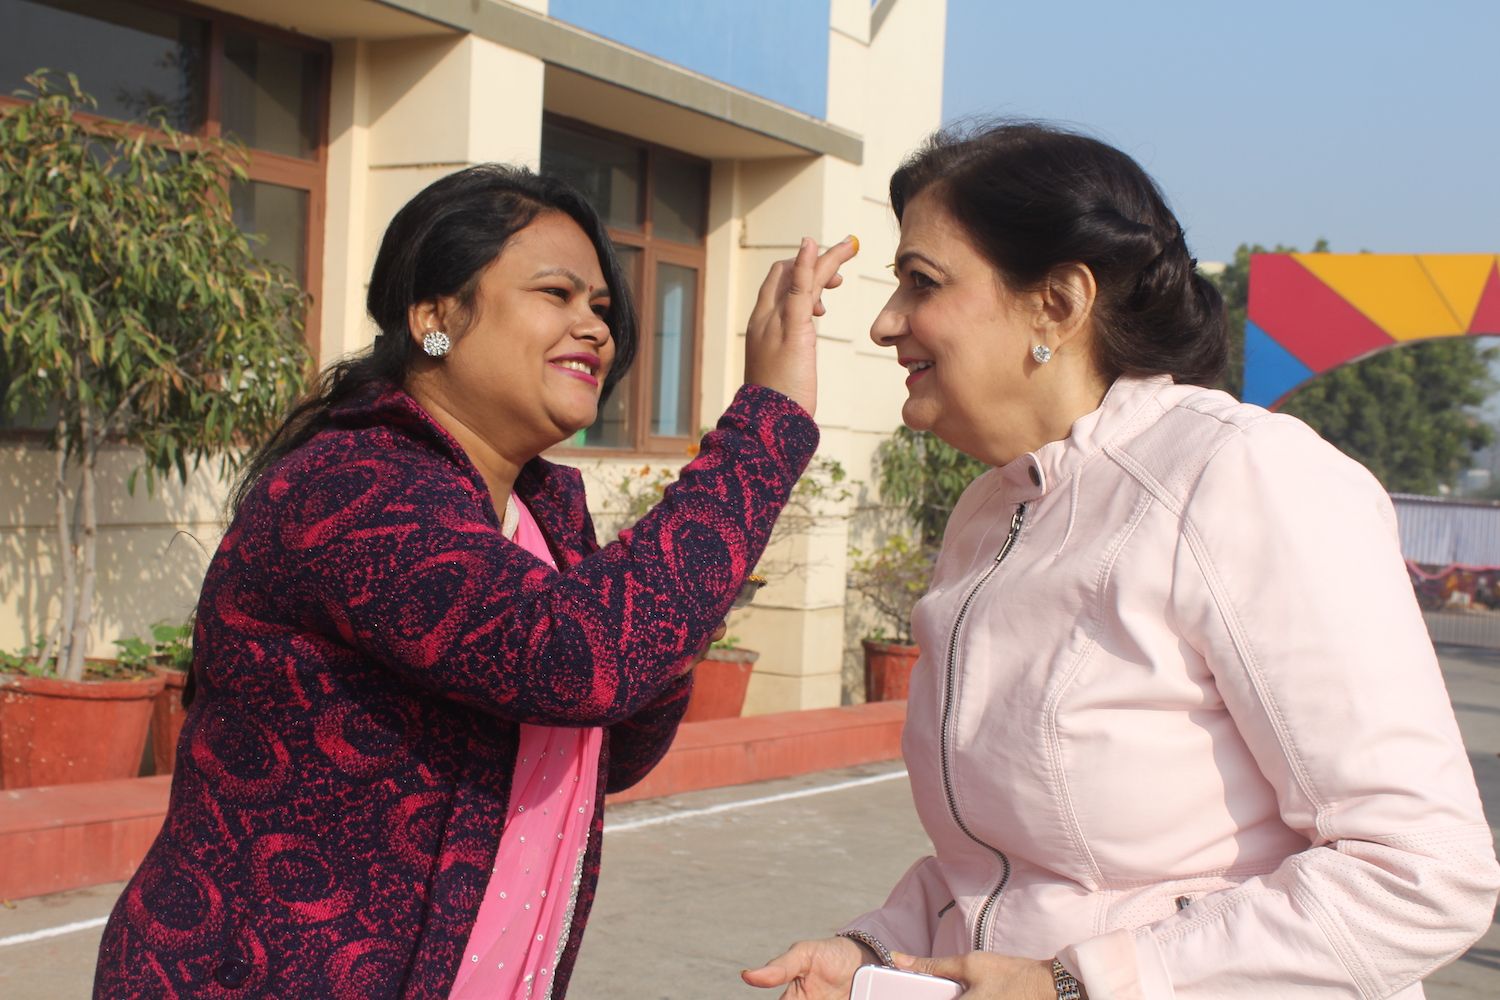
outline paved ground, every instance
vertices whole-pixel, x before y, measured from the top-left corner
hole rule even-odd
[[[610,810],[604,878],[569,1000],[701,1000],[771,996],[740,984],[737,971],[777,953],[790,940],[827,933],[850,916],[878,903],[909,862],[928,848],[911,810],[908,786],[897,765],[873,765],[783,781],[630,804]],[[106,915],[120,889],[119,884],[22,901],[0,909],[0,996],[10,1000],[63,1000],[87,997],[100,927],[88,924]],[[1443,649],[1445,672],[1494,829],[1500,824],[1500,655]],[[1429,1000],[1491,1000],[1500,995],[1500,926],[1495,926],[1468,954],[1426,981]],[[84,929],[36,940],[14,941],[17,937],[80,922]]]

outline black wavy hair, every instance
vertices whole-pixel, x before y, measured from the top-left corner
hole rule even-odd
[[[1103,376],[1170,374],[1175,381],[1211,385],[1221,377],[1227,358],[1228,336],[1224,304],[1216,288],[1198,272],[1181,228],[1155,183],[1131,157],[1101,141],[1048,123],[1003,121],[961,125],[939,131],[903,162],[890,180],[891,203],[899,221],[910,200],[925,191],[936,197],[1013,290],[1039,288],[1056,266],[1081,262],[1090,268],[1098,285],[1093,361]]]
[[[637,320],[626,274],[617,257],[602,220],[580,192],[561,179],[498,163],[472,166],[434,181],[398,211],[386,229],[373,267],[366,306],[379,331],[371,348],[328,366],[309,395],[297,404],[269,439],[250,456],[228,499],[233,515],[265,471],[329,424],[331,410],[346,402],[402,385],[420,351],[408,329],[409,310],[416,304],[444,297],[456,299],[460,322],[471,322],[481,274],[501,253],[512,237],[545,213],[560,212],[575,220],[595,248],[612,300],[605,318],[615,346],[614,361],[602,388],[601,404],[627,373],[635,357],[638,341]]]

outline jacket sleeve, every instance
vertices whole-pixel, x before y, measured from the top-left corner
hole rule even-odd
[[[643,779],[665,755],[671,745],[688,704],[693,679],[690,673],[669,685],[661,697],[630,717],[609,727],[610,746],[606,792],[613,793],[628,789]]]
[[[1092,1000],[1208,1000],[1315,997],[1372,1000],[1400,992],[1463,952],[1487,927],[1500,883],[1491,836],[1434,653],[1405,571],[1390,501],[1374,478],[1292,418],[1274,417],[1232,436],[1208,465],[1186,502],[1171,609],[1183,637],[1207,660],[1227,709],[1277,796],[1283,822],[1306,837],[1309,845],[1268,874],[1201,898],[1164,922],[1089,939],[1058,956],[1084,983]]]
[[[849,922],[839,933],[860,932],[877,941],[889,951],[899,951],[916,955],[931,955],[940,914],[952,903],[952,894],[940,874],[935,857],[926,856],[914,863],[892,889],[884,905]]]
[[[641,781],[668,752],[688,705],[693,683],[693,671],[681,674],[666,687],[657,699],[627,718],[607,727],[608,751],[605,793],[615,793],[629,788]],[[593,523],[585,507],[582,513],[583,551],[591,554],[599,551]]]
[[[423,687],[511,721],[552,725],[616,725],[670,694],[684,660],[705,645],[766,545],[774,522],[817,444],[817,427],[804,410],[775,391],[746,385],[658,505],[622,537],[559,574],[496,532],[492,510],[446,466],[418,449],[355,450],[269,485],[274,523],[262,532],[278,540],[258,561],[283,568],[273,590],[295,606],[281,610],[311,632],[326,634]]]

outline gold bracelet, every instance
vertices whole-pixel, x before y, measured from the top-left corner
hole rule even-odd
[[[1053,980],[1057,995],[1057,1000],[1086,1000],[1086,996],[1079,981],[1055,958],[1052,962],[1052,970]]]

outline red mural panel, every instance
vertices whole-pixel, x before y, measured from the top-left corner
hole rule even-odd
[[[1500,334],[1500,262],[1492,269],[1467,332],[1471,334]]]
[[[1290,352],[1315,372],[1322,372],[1344,362],[1390,345],[1393,339],[1290,255],[1267,255],[1258,256],[1255,278],[1250,284],[1248,310],[1251,319]],[[1283,332],[1316,330],[1317,336],[1282,337]]]

